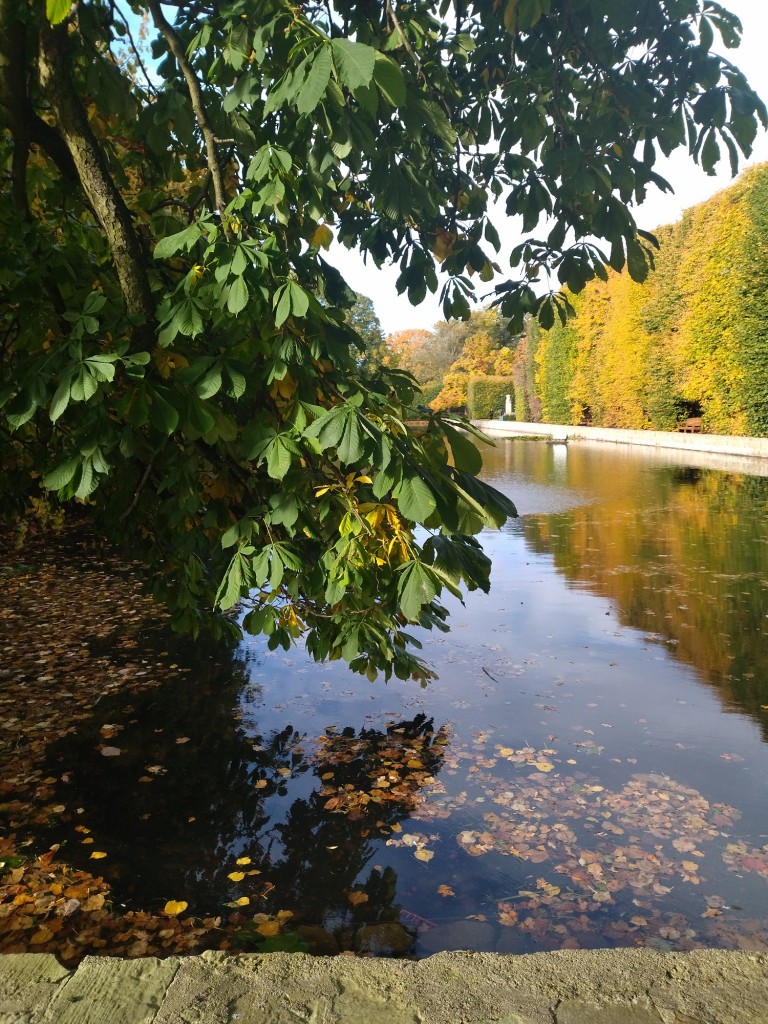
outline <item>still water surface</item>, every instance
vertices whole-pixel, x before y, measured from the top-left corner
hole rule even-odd
[[[413,683],[369,683],[338,664],[315,666],[300,651],[270,653],[258,638],[245,641],[234,664],[197,666],[160,692],[102,701],[92,730],[52,751],[52,759],[78,764],[78,799],[110,852],[109,878],[124,904],[152,908],[171,898],[188,900],[193,914],[214,913],[248,895],[253,910],[293,912],[297,921],[320,925],[353,946],[354,929],[366,922],[401,922],[416,933],[413,955],[455,948],[524,952],[554,948],[649,945],[665,950],[712,946],[768,949],[768,479],[675,464],[673,457],[650,458],[641,451],[511,440],[484,451],[486,477],[516,500],[521,518],[482,538],[494,564],[491,593],[453,603],[451,633],[425,637],[425,654],[440,679],[423,690]],[[106,762],[92,744],[103,722],[119,723],[125,755]],[[158,768],[147,785],[146,765]]]

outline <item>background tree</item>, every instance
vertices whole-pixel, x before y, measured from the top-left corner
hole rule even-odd
[[[470,378],[476,376],[511,374],[514,362],[513,348],[506,345],[499,346],[496,340],[485,327],[485,318],[491,323],[497,318],[494,313],[476,314],[474,320],[475,332],[469,336],[463,346],[460,356],[451,366],[449,371],[444,378],[442,390],[430,404],[434,410],[461,409],[467,405],[467,385]]]
[[[303,634],[314,657],[344,657],[359,672],[426,673],[411,651],[407,623],[442,626],[441,590],[488,585],[488,563],[471,535],[515,512],[511,503],[475,478],[482,460],[451,419],[434,416],[416,437],[403,426],[418,398],[410,377],[395,369],[363,374],[353,351],[359,339],[344,317],[356,298],[323,256],[332,239],[401,268],[397,286],[416,303],[442,279],[445,316],[466,316],[476,285],[489,286],[516,331],[529,311],[550,326],[566,299],[536,293],[530,281],[546,269],[575,292],[609,263],[643,278],[649,237],[638,232],[628,206],[663,181],[654,169],[655,154],[684,146],[709,169],[724,146],[733,164],[748,149],[766,110],[731,63],[711,53],[716,31],[727,47],[738,43],[740,23],[710,0],[505,0],[476,0],[453,8],[449,23],[430,5],[262,2],[197,0],[176,8],[172,24],[158,0],[127,0],[125,6],[150,25],[154,66],[149,73],[116,0],[0,0],[0,157],[6,186],[0,195],[0,373],[2,513],[17,517],[42,487],[86,507],[98,528],[144,559],[179,628],[193,630],[250,594],[245,629],[267,632],[274,647]],[[491,200],[503,193],[528,237],[511,255],[520,277],[505,282],[494,259],[500,241],[489,216]],[[546,239],[530,237],[543,215],[553,218]]]
[[[535,359],[541,332],[538,320],[528,317],[525,322],[523,334],[516,349],[512,372],[514,383],[514,407],[516,420],[523,422],[539,422],[541,418],[541,400],[536,388],[535,375]]]
[[[387,361],[387,349],[385,337],[378,317],[371,299],[356,292],[354,304],[345,313],[345,321],[353,330],[359,339],[358,357],[361,367],[372,369]]]
[[[536,387],[548,420],[577,422],[587,407],[596,425],[638,429],[672,429],[689,415],[702,415],[704,431],[728,434],[764,434],[768,426],[768,309],[763,299],[768,270],[768,222],[761,212],[768,187],[768,164],[747,170],[733,186],[686,212],[679,223],[658,230],[662,245],[655,268],[642,285],[632,281],[628,274],[611,272],[606,281],[592,281],[572,302],[578,314],[564,327],[559,324],[544,333],[536,354],[538,371]]]

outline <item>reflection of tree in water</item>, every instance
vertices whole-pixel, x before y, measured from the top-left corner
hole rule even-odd
[[[650,494],[641,504],[634,496],[630,478],[609,505],[584,506],[553,515],[526,516],[524,528],[526,542],[534,551],[551,554],[556,568],[568,579],[616,602],[623,623],[646,631],[666,644],[673,657],[696,667],[706,681],[717,686],[727,708],[734,703],[756,716],[765,729],[763,708],[768,702],[768,646],[765,642],[765,582],[768,577],[768,537],[765,532],[768,492],[768,479],[704,470],[689,471],[674,469],[648,474]]]
[[[47,771],[61,780],[55,797],[67,810],[49,825],[37,825],[43,843],[65,842],[61,856],[75,867],[99,871],[110,883],[116,903],[155,910],[169,899],[185,899],[196,916],[219,912],[238,898],[251,897],[247,913],[291,909],[301,921],[318,921],[353,911],[349,891],[372,857],[375,837],[386,835],[414,809],[421,786],[440,768],[445,737],[423,715],[385,728],[327,732],[316,745],[289,725],[262,737],[239,720],[235,709],[246,681],[238,663],[222,661],[219,653],[156,687],[125,692],[99,701],[76,735],[65,737],[48,748]],[[395,872],[372,873],[366,886],[369,907],[354,910],[356,920],[395,920]],[[312,770],[320,781],[320,789],[291,801],[290,787]],[[97,865],[89,856],[95,850],[108,853]],[[239,868],[237,858],[250,860]]]
[[[413,720],[390,725],[385,730],[363,729],[358,733],[349,728],[338,734],[328,732],[322,737],[313,767],[323,786],[291,804],[286,820],[273,829],[283,847],[269,872],[283,903],[288,896],[292,908],[304,912],[314,921],[321,921],[349,906],[347,895],[375,852],[374,838],[390,835],[394,828],[410,816],[418,804],[421,788],[440,770],[447,738],[444,728],[435,733],[432,720],[419,713]],[[357,905],[356,915],[367,920],[396,920],[395,875],[389,870],[383,873],[372,871],[365,888],[369,901]]]

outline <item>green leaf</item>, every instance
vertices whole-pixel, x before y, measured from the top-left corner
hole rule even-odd
[[[363,438],[357,417],[351,409],[349,413],[345,418],[344,429],[337,446],[338,457],[341,462],[348,465],[358,461],[364,453]]]
[[[231,387],[228,392],[235,398],[238,399],[246,392],[247,382],[245,375],[233,366],[225,365],[225,371],[231,383]]]
[[[406,518],[416,522],[425,522],[436,508],[436,500],[431,490],[425,482],[418,476],[406,476],[402,481],[395,495],[398,507],[401,512]]]
[[[82,461],[81,466],[80,479],[74,495],[82,500],[89,496],[95,489],[97,482],[94,475],[92,459],[87,458]]]
[[[296,281],[289,280],[277,290],[273,302],[276,309],[275,320],[276,326],[280,327],[290,315],[301,317],[305,315],[309,306],[309,295]]]
[[[175,407],[169,402],[154,388],[150,388],[151,404],[149,408],[149,414],[150,420],[155,427],[167,435],[172,434],[178,426],[179,414]]]
[[[347,39],[334,39],[331,43],[335,65],[340,80],[351,92],[370,83],[373,76],[376,52],[372,47],[362,43],[353,42]]]
[[[72,6],[71,0],[46,0],[46,15],[52,26],[58,24],[66,19]]]
[[[337,406],[330,410],[311,424],[305,431],[305,435],[311,438],[317,438],[322,452],[337,445],[343,434],[347,415],[347,410],[345,406]]]
[[[481,472],[483,462],[481,454],[477,447],[463,434],[444,423],[443,428],[450,445],[453,456],[454,465],[459,469],[474,474]]]
[[[74,458],[69,460],[47,474],[43,478],[43,486],[50,490],[59,490],[65,486],[71,481],[80,465],[80,458]]]
[[[71,386],[71,379],[68,375],[60,384],[55,393],[49,409],[49,415],[52,422],[56,422],[64,412],[68,405],[70,400]]]
[[[300,114],[306,114],[313,111],[324,95],[329,82],[332,69],[332,61],[330,51],[324,43],[317,52],[304,82],[296,99],[296,106]]]
[[[281,481],[290,468],[292,457],[291,453],[284,443],[282,438],[277,435],[266,450],[267,470],[270,477]]]
[[[181,231],[158,240],[154,250],[154,259],[160,259],[167,258],[182,250],[189,250],[199,240],[201,233],[201,228],[196,222]]]
[[[430,602],[436,596],[438,589],[433,576],[422,563],[415,561],[407,564],[402,573],[398,586],[398,595],[402,612],[411,621],[417,621],[422,607]]]
[[[247,306],[249,298],[249,292],[245,280],[241,277],[236,277],[232,283],[229,289],[227,300],[227,307],[229,312],[236,316]]]
[[[172,326],[175,327],[177,332],[193,338],[200,334],[203,329],[203,320],[196,303],[190,298],[186,298],[178,306],[172,320]]]
[[[277,327],[280,327],[287,319],[290,314],[291,308],[291,300],[290,291],[287,284],[278,289],[275,295],[276,306],[275,321]]]
[[[288,491],[279,491],[270,498],[270,505],[273,510],[272,519],[273,524],[283,525],[290,531],[298,519],[299,513],[299,507],[295,495]]]
[[[403,106],[406,101],[406,91],[405,80],[401,68],[392,60],[388,58],[383,54],[376,52],[373,73],[373,80],[382,95],[392,106],[397,107]]]

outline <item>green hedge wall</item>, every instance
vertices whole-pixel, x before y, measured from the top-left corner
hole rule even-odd
[[[491,410],[496,418],[499,413],[504,411],[506,394],[512,395],[514,409],[514,377],[510,376],[487,376],[470,378],[467,385],[467,410],[469,419],[488,419]]]

